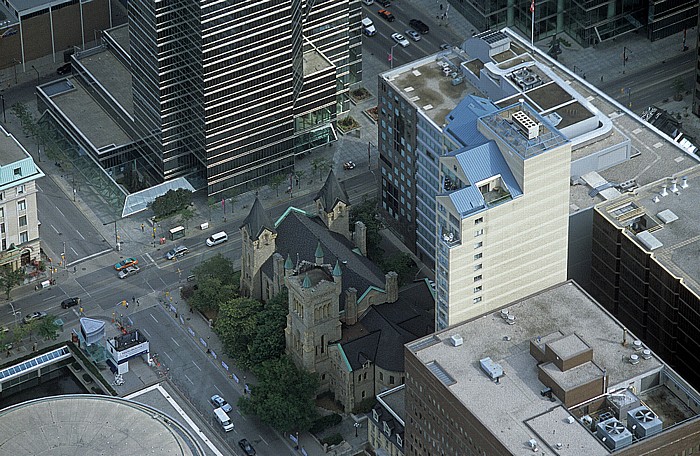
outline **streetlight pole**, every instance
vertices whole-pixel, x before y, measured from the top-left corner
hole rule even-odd
[[[394,55],[394,48],[399,44],[397,43],[393,45],[390,50],[390,69],[393,69]]]
[[[32,66],[31,64],[32,69],[36,72],[37,76],[37,86],[41,85],[40,84],[40,76],[38,71],[33,64]]]
[[[358,437],[358,430],[360,426],[360,423],[356,422],[354,423],[355,431],[355,437]]]
[[[6,118],[5,103],[4,94],[2,93],[0,93],[0,99],[2,106],[3,119],[3,123],[6,123]]]
[[[103,223],[103,227],[104,226],[114,223],[115,245],[115,249],[120,252],[119,238],[117,228],[117,222],[116,218],[113,222],[109,222]]]
[[[9,304],[11,307],[15,323],[15,325],[16,327],[18,323],[17,321],[17,317],[18,313],[15,309],[13,304],[10,300]]]

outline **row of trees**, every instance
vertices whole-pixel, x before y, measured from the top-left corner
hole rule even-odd
[[[240,272],[234,270],[232,262],[220,254],[200,264],[193,271],[197,286],[187,297],[190,305],[215,319],[214,329],[223,343],[225,353],[235,360],[237,365],[254,373],[258,383],[251,386],[251,395],[241,398],[238,404],[242,413],[256,415],[265,423],[283,432],[307,430],[317,417],[314,402],[318,381],[317,376],[300,369],[285,355],[285,329],[288,310],[288,297],[286,289],[265,303],[249,298],[241,297],[239,293]]]
[[[157,219],[161,220],[170,216],[180,213],[185,217],[190,217],[187,219],[191,219],[193,214],[183,214],[183,211],[190,211],[189,206],[192,201],[192,191],[184,189],[171,190],[162,195],[157,197],[150,205],[150,207]]]
[[[13,269],[11,265],[4,265],[0,267],[0,289],[6,294],[6,299],[10,300],[10,294],[12,290],[23,282],[25,275],[23,268]]]
[[[35,334],[46,340],[55,340],[57,337],[57,332],[60,328],[55,324],[56,316],[49,315],[44,318],[39,320],[35,320],[28,323],[16,325],[11,331],[0,332],[0,347],[4,347],[10,343],[18,344],[29,335],[30,341]]]

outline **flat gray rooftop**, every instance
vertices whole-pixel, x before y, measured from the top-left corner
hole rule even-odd
[[[28,158],[28,154],[18,143],[13,136],[10,135],[4,128],[0,126],[0,166],[6,165]]]
[[[0,447],[0,453],[8,455],[33,455],[50,454],[56,456],[113,454],[140,455],[174,455],[189,456],[202,454],[195,445],[194,452],[189,437],[177,423],[154,410],[124,399],[100,395],[67,395],[39,399],[12,406],[0,411],[0,433],[3,437]]]
[[[606,205],[600,207],[602,213],[619,226],[625,226],[630,220],[618,221],[614,214],[606,212],[606,207],[614,207],[618,201],[622,203],[628,201],[642,209],[658,228],[651,231],[651,235],[663,245],[652,252],[655,258],[675,275],[683,278],[687,286],[693,290],[696,294],[700,294],[700,232],[700,165],[678,176],[676,193],[670,190],[672,186],[671,179],[658,181],[637,190],[636,195],[626,194]],[[667,223],[659,218],[659,213],[668,210],[677,216],[677,220]],[[668,185],[667,196],[661,197],[662,184]],[[639,241],[633,232],[629,234],[631,238],[648,251]],[[683,175],[687,177],[687,188],[681,188]],[[654,200],[658,195],[658,203]]]
[[[326,59],[319,51],[313,49],[303,53],[303,67],[304,75],[308,75],[313,74],[322,70],[333,66],[333,64]]]
[[[384,73],[387,83],[397,91],[402,93],[421,111],[439,126],[444,125],[447,116],[468,94],[476,92],[476,88],[469,84],[466,80],[456,86],[451,84],[452,78],[444,76],[443,69],[437,63],[435,54],[411,63],[409,68],[405,65],[396,71]],[[448,53],[443,53],[443,60],[448,60],[456,67],[463,61],[454,54]]]
[[[650,375],[664,368],[664,364],[654,355],[634,366],[627,361],[634,351],[631,345],[623,346],[623,327],[574,282],[567,282],[508,306],[508,314],[516,317],[515,325],[508,325],[497,311],[434,334],[439,342],[433,345],[425,344],[414,353],[425,364],[436,361],[456,382],[447,388],[507,447],[515,454],[524,454],[529,451],[525,445],[544,425],[543,420],[565,424],[556,425],[556,441],[565,444],[556,454],[569,456],[609,454],[607,449],[577,421],[573,424],[563,423],[569,415],[559,401],[551,402],[539,393],[545,387],[538,379],[537,361],[529,352],[530,342],[557,333],[568,335],[574,334],[593,349],[593,363],[605,367],[608,378],[608,391],[621,387],[627,387],[627,380],[640,376]],[[502,366],[505,374],[497,385],[480,369],[479,360],[488,357]],[[454,347],[450,342],[450,336],[460,334],[465,342],[462,346]],[[539,449],[546,454],[555,454],[545,446]],[[408,349],[421,343],[422,339],[408,345]],[[628,341],[634,340],[634,335],[628,334]],[[551,434],[551,426],[548,431],[539,435]]]
[[[133,104],[132,81],[132,75],[128,68],[123,65],[115,56],[112,51],[106,48],[105,50],[85,57],[81,57],[80,62],[106,90],[133,118],[134,111]]]
[[[130,51],[130,41],[129,28],[128,23],[126,23],[108,30],[104,32],[109,34],[128,55]]]
[[[399,387],[380,394],[379,396],[381,399],[401,421],[405,423],[405,386],[403,385]]]
[[[75,79],[71,78],[73,89],[51,97],[52,100],[70,121],[74,123],[84,136],[94,145],[97,150],[112,144],[120,145],[132,142],[131,138],[119,126],[112,118]]]

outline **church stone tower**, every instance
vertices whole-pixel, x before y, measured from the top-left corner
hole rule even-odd
[[[328,351],[328,343],[341,340],[341,324],[339,316],[339,300],[342,284],[342,273],[338,265],[334,268],[327,264],[319,265],[303,261],[294,275],[288,275],[285,280],[289,293],[289,310],[285,332],[287,352],[297,365],[311,372],[317,372],[320,376],[320,391],[328,390],[330,386],[330,377],[327,373],[332,369]]]
[[[340,184],[332,170],[328,176],[323,186],[314,199],[318,215],[328,228],[331,231],[341,234],[350,240],[352,240],[349,228],[350,212],[351,207],[348,195],[344,187]]]
[[[257,196],[248,215],[240,227],[242,238],[241,267],[240,292],[242,296],[258,299],[263,299],[260,272],[260,267],[275,253],[275,242],[277,235],[275,227],[263,207]]]

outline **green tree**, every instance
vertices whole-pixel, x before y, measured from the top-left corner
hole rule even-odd
[[[303,184],[303,179],[306,173],[304,170],[298,170],[296,171],[295,172],[296,178],[298,179],[299,183],[299,185],[297,186],[301,187],[302,182]]]
[[[36,329],[39,335],[46,340],[55,340],[57,337],[57,332],[60,328],[56,323],[56,317],[49,315],[41,320],[37,322]]]
[[[226,353],[237,360],[238,365],[248,368],[253,367],[251,366],[249,352],[258,331],[257,325],[258,321],[257,316],[263,309],[263,304],[255,299],[247,298],[236,298],[220,304],[218,317],[215,326],[215,330],[222,340]]]
[[[188,223],[193,217],[194,219],[194,212],[191,208],[187,207],[180,211],[180,217],[184,224],[186,229],[188,229]]]
[[[376,198],[371,198],[364,201],[358,205],[352,207],[350,217],[351,228],[354,230],[354,225],[356,221],[362,221],[366,227],[366,244],[369,258],[375,262],[379,263],[382,258],[384,251],[381,247],[381,238],[380,231],[382,227],[380,221],[376,215],[378,212],[378,203]]]
[[[10,300],[10,294],[12,290],[23,282],[25,275],[23,268],[13,269],[11,265],[7,264],[0,267],[0,286],[6,295],[6,299]]]
[[[220,254],[219,254],[203,262],[193,270],[197,288],[189,299],[188,303],[192,307],[202,311],[218,311],[221,304],[236,298],[239,296],[240,279],[240,272],[236,272],[231,261]]]
[[[265,361],[278,358],[284,354],[285,348],[285,329],[287,320],[288,308],[288,292],[285,287],[283,290],[266,303],[264,303],[262,311],[256,315],[257,323],[256,328],[256,333],[253,339],[253,343],[249,347],[248,358],[250,361],[251,365],[257,365]]]
[[[408,253],[400,252],[389,257],[382,261],[381,266],[384,273],[392,271],[396,272],[398,275],[398,285],[402,286],[410,279],[410,275],[413,264],[412,258]]]
[[[15,345],[18,345],[26,336],[30,334],[31,324],[21,324],[23,325],[18,325],[14,327],[13,332],[13,338]]]
[[[286,178],[283,174],[278,174],[271,177],[268,184],[270,188],[276,191],[276,195],[279,196],[279,187],[285,182]]]
[[[297,431],[307,431],[317,417],[314,400],[319,383],[317,375],[298,369],[288,357],[283,357],[279,359],[264,362],[255,369],[259,384],[251,386],[251,395],[239,398],[238,405],[243,414],[256,414],[262,422],[282,432]]]
[[[157,219],[162,219],[178,212],[186,208],[192,202],[192,191],[185,189],[178,189],[176,190],[170,190],[166,193],[156,198],[150,205]]]

